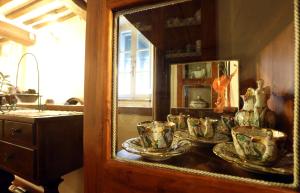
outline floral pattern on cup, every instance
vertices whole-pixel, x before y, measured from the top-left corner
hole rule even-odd
[[[239,157],[243,160],[260,165],[269,165],[274,163],[283,152],[283,148],[282,147],[287,137],[285,133],[275,130],[267,128],[248,127],[245,126],[241,127],[236,127],[232,129],[231,134],[232,132],[233,143],[237,153]]]
[[[190,134],[191,136],[198,137],[213,138],[215,134],[215,128],[212,124],[218,120],[207,118],[189,118],[187,119],[189,135]]]
[[[149,151],[157,151],[169,149],[173,141],[173,138],[176,127],[175,123],[171,122],[150,121],[146,121],[137,124],[137,128],[141,141],[142,146],[148,150]]]
[[[174,115],[170,114],[167,116],[167,120],[168,122],[172,122],[175,123],[176,127],[176,130],[186,130],[188,129],[187,120],[190,116],[191,115],[185,115],[181,113],[178,115]]]

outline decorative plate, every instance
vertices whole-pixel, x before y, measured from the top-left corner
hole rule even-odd
[[[216,144],[230,141],[230,137],[224,134],[220,133],[216,133],[213,138],[197,137],[189,135],[189,133],[188,132],[178,131],[175,134],[176,136],[180,138],[189,140],[194,143],[197,144]]]
[[[267,173],[272,174],[289,175],[293,175],[293,155],[291,154],[287,154],[281,158],[278,162],[271,166],[266,166],[258,165],[241,160],[237,154],[233,144],[232,142],[227,142],[225,143],[221,143],[214,146],[213,151],[216,155],[228,162],[232,163],[245,170],[257,173]]]
[[[181,155],[189,151],[191,147],[192,146],[190,141],[186,140],[174,140],[174,142],[171,146],[171,148],[165,151],[160,151],[154,152],[156,151],[151,151],[151,152],[141,146],[140,139],[139,137],[135,137],[137,138],[132,138],[125,141],[122,145],[123,148],[127,151],[131,153],[139,155],[146,159],[154,161],[163,161],[171,158],[177,156]]]

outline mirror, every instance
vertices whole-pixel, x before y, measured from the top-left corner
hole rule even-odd
[[[115,12],[114,29],[113,132],[113,158],[152,167],[162,167],[182,172],[212,176],[267,185],[286,187],[298,187],[298,177],[296,167],[299,162],[298,152],[294,151],[297,136],[298,125],[294,124],[295,113],[299,107],[295,104],[298,100],[294,82],[298,85],[299,75],[295,74],[297,63],[294,54],[296,50],[293,0],[243,0],[182,0],[166,2]]]
[[[239,96],[238,61],[231,60],[233,61],[204,61],[181,64],[175,64],[171,65],[170,80],[171,92],[170,90],[171,108],[190,108],[195,109],[212,108],[216,111],[224,110],[224,108],[239,107]]]

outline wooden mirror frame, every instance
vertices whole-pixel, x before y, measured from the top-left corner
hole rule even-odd
[[[130,163],[117,161],[112,159],[112,143],[111,139],[112,111],[112,79],[113,55],[112,51],[113,44],[112,40],[113,36],[113,10],[118,10],[134,6],[158,2],[162,2],[157,0],[89,0],[87,11],[87,26],[85,72],[85,94],[84,121],[84,179],[85,193],[143,193],[147,192],[156,193],[167,193],[218,192],[228,193],[237,192],[259,192],[290,193],[299,191],[299,173],[298,164],[295,164],[295,176],[294,189],[263,185],[208,176],[188,174],[167,169],[161,168],[146,167],[141,165],[134,165]],[[299,42],[299,14],[298,0],[295,0],[295,32],[296,36],[295,41],[295,81],[297,85],[295,88],[295,113],[294,128],[299,128],[299,83]],[[294,137],[294,143],[295,161],[299,162],[299,144],[298,137]],[[298,129],[294,129],[294,136],[299,136]]]

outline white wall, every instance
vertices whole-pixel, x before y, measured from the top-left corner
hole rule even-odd
[[[16,80],[15,78],[17,70],[17,66],[19,59],[19,55],[20,57],[23,53],[25,49],[26,48],[21,45],[12,41],[8,41],[0,45],[0,72],[4,73],[6,75],[10,75],[10,77],[8,78],[11,83],[15,85],[16,84]],[[21,78],[25,76],[23,76],[21,75],[23,70],[20,70],[21,74],[20,75]],[[19,79],[21,81],[23,80]]]
[[[83,99],[84,79],[84,68],[85,46],[85,21],[80,19],[79,17],[73,17],[73,18],[63,23],[57,23],[44,28],[38,34],[36,44],[28,48],[28,52],[34,53],[38,59],[40,66],[41,92],[44,99],[49,98],[54,99],[56,103],[64,103],[68,98],[75,97]],[[28,69],[27,73],[29,78],[34,70]],[[35,82],[28,82],[28,85],[34,86]]]
[[[64,104],[68,98],[75,97],[83,99],[84,87],[84,68],[85,46],[85,21],[78,17],[74,17],[62,23],[56,23],[43,28],[37,32],[37,39],[35,44],[27,48],[13,42],[4,43],[1,47],[0,64],[0,71],[11,75],[12,84],[15,84],[15,77],[17,68],[17,64],[19,59],[23,53],[29,52],[34,54],[38,60],[40,73],[40,92],[42,96],[42,101],[51,98],[58,104]],[[35,62],[30,55],[22,60],[21,67],[21,74],[19,75],[18,86],[21,86],[23,90],[27,90],[29,88],[33,88],[37,90],[37,74]]]

